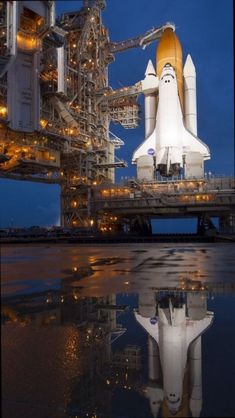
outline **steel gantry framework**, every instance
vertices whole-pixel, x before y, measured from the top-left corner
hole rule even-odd
[[[139,111],[138,96],[141,92],[141,83],[114,91],[108,84],[108,66],[114,59],[114,54],[135,47],[143,47],[160,37],[166,25],[159,28],[154,28],[135,38],[116,43],[110,42],[108,32],[102,22],[102,11],[105,7],[105,0],[84,0],[80,10],[64,14],[55,19],[55,1],[0,1],[0,176],[6,178],[51,183],[58,183],[61,187],[61,225],[68,227],[90,226],[90,208],[91,188],[107,182],[114,183],[114,172],[116,167],[126,167],[126,162],[115,157],[115,150],[125,143],[109,131],[110,121],[117,123],[128,129],[138,127]]]

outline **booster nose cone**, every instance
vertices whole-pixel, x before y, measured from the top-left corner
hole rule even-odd
[[[182,52],[182,48],[179,40],[172,28],[166,28],[161,38],[157,48],[156,59],[156,64],[157,76],[160,78],[164,66],[168,63],[174,68],[176,75],[178,88],[178,92],[182,109],[183,111],[183,69]]]
[[[196,72],[194,64],[192,59],[189,53],[187,56],[183,70],[183,73],[184,77],[194,77],[196,76]]]
[[[156,77],[156,73],[152,62],[153,61],[149,60],[146,68],[145,75],[146,76],[152,75]]]

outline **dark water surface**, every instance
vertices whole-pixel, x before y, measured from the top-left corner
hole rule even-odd
[[[2,404],[3,418],[58,418],[62,417],[125,418],[176,417],[233,417],[235,413],[235,244],[156,244],[80,245],[8,245],[2,248],[1,264],[2,318]]]

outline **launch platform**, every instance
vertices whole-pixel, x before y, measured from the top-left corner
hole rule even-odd
[[[125,222],[130,231],[134,232],[136,229],[143,234],[150,231],[150,219],[177,218],[198,218],[198,226],[197,230],[198,234],[211,233],[215,228],[210,218],[219,217],[219,229],[220,233],[235,233],[234,222],[235,221],[233,213],[235,209],[235,182],[234,178],[214,178],[212,179],[200,179],[143,182],[134,180],[130,180],[126,185],[114,185],[104,188],[97,188],[94,190],[91,208],[91,215],[95,219],[99,219],[99,216],[107,219],[107,225],[102,224],[101,228],[105,231],[118,230],[117,226],[120,219]]]

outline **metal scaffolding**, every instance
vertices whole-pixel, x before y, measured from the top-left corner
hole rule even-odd
[[[22,1],[0,1],[0,177],[61,184],[61,225],[67,227],[86,227],[90,225],[90,206],[91,188],[104,183],[115,183],[115,168],[127,166],[125,162],[116,158],[114,151],[125,143],[110,132],[109,127],[111,121],[130,129],[137,127],[139,120],[139,106],[137,102],[141,89],[140,83],[114,91],[108,84],[108,66],[114,59],[114,53],[140,46],[144,47],[160,37],[165,27],[155,28],[138,37],[119,43],[110,42],[107,28],[103,26],[101,13],[105,6],[105,0],[84,1],[80,11],[65,13],[55,20],[55,1],[26,2]]]

